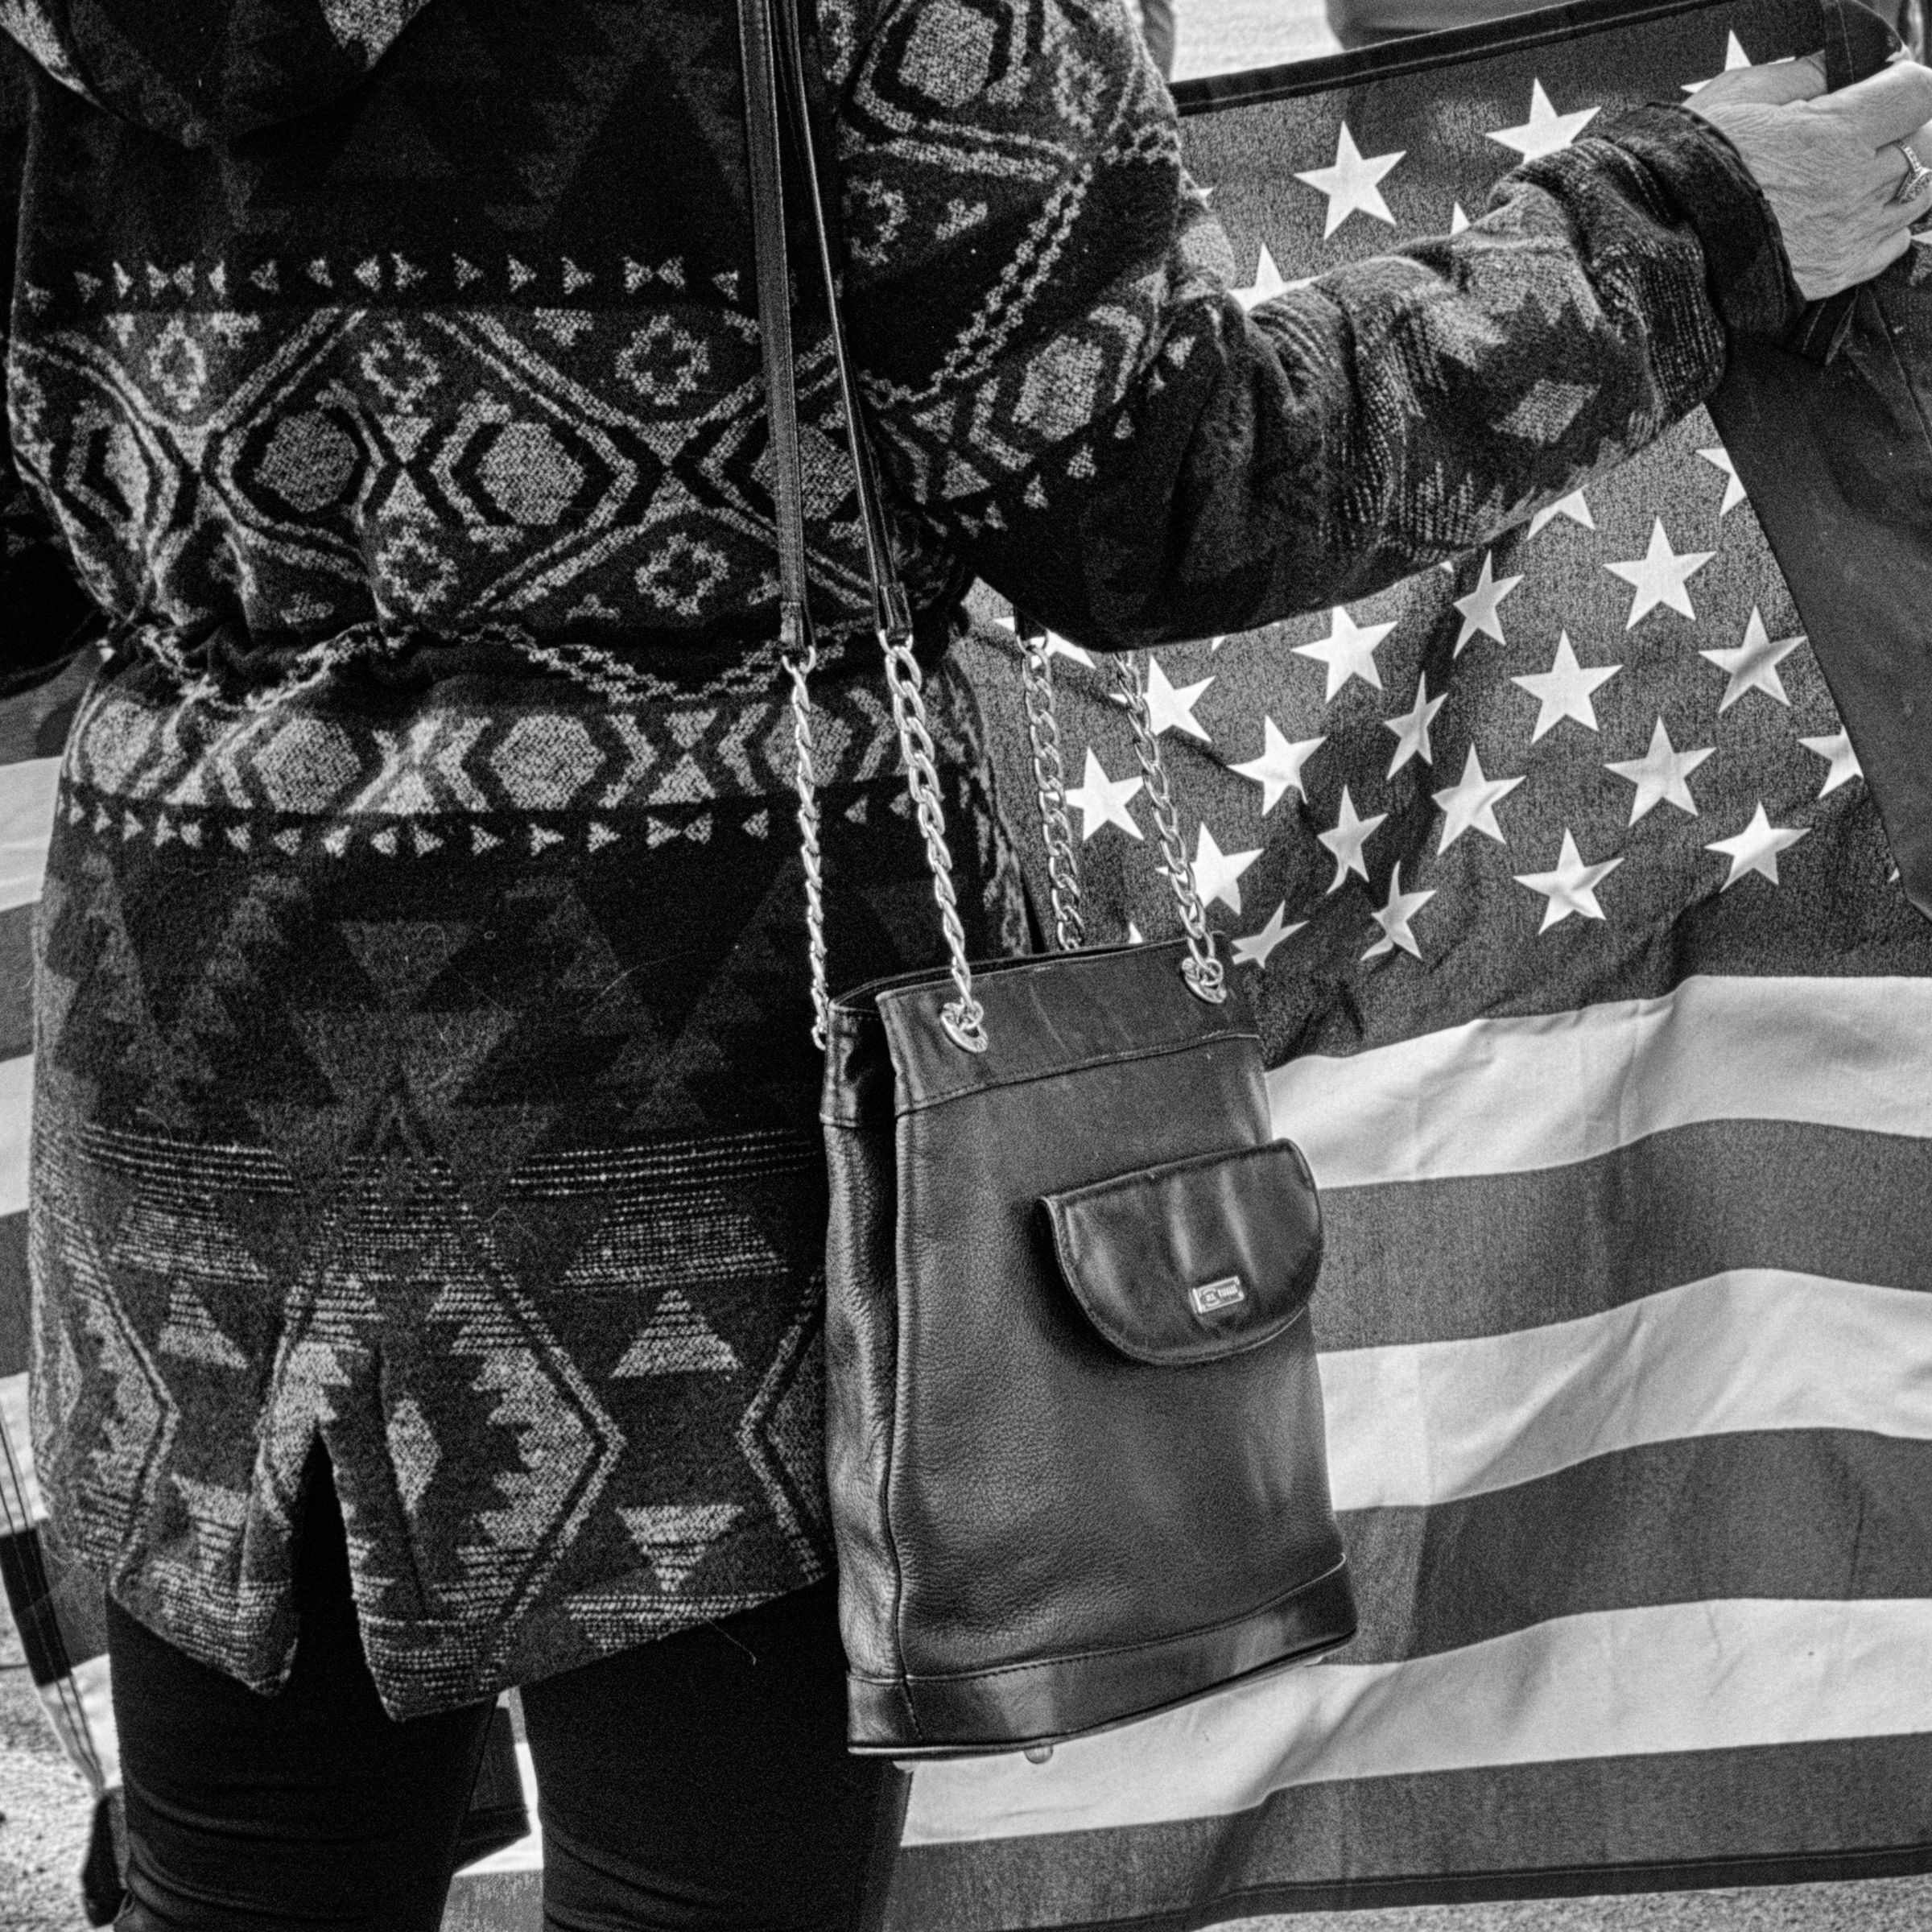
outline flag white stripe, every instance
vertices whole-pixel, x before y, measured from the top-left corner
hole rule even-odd
[[[0,1378],[0,1433],[6,1439],[0,1449],[0,1534],[14,1534],[43,1520],[46,1513],[35,1466],[30,1422],[28,1375],[23,1372]]]
[[[1596,1456],[1686,1437],[1752,1430],[1843,1429],[1932,1441],[1932,1295],[1769,1269],[1718,1274],[1579,1319],[1488,1337],[1335,1352],[1319,1357],[1334,1497],[1338,1509],[1426,1505],[1482,1493],[1551,1474]]]
[[[31,1055],[0,1061],[0,1215],[19,1214],[27,1208],[32,1065]]]
[[[39,897],[51,834],[60,759],[45,758],[0,764],[0,911],[35,902]]]
[[[918,1846],[1146,1825],[1247,1810],[1272,1792],[1308,1784],[1631,1755],[1766,1746],[1932,1730],[1932,1600],[1798,1601],[1712,1600],[1563,1617],[1451,1652],[1389,1665],[1319,1665],[1252,1681],[1137,1724],[1062,1745],[1038,1766],[1018,1754],[919,1765],[902,1843]]]
[[[1769,1119],[1921,1137],[1932,1135],[1932,979],[1902,978],[1702,977],[1690,978],[1666,997],[1601,1005],[1536,1018],[1478,1021],[1348,1057],[1307,1056],[1272,1071],[1268,1079],[1276,1129],[1302,1147],[1319,1185],[1332,1187],[1534,1170],[1596,1158],[1665,1129],[1719,1118]]]
[[[108,1656],[101,1652],[75,1665],[70,1674],[37,1688],[41,1704],[68,1758],[88,1780],[97,1796],[119,1785],[122,1781],[117,1726],[112,1702],[111,1670]]]
[[[78,1699],[81,1721],[100,1775],[100,1790],[112,1790],[122,1783],[117,1725],[112,1700],[111,1668],[108,1655],[104,1652],[75,1664],[71,1679]]]

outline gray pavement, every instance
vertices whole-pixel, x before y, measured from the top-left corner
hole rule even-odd
[[[1918,1879],[1481,1905],[1311,1914],[1244,1922],[1248,1932],[1926,1932],[1932,1926],[1932,1880]],[[27,1678],[16,1638],[0,1610],[0,1926],[6,1932],[78,1932],[84,1925],[76,1878],[85,1844],[90,1806],[85,1785],[61,1758]],[[1335,51],[1317,0],[1178,0],[1177,77],[1269,65]]]
[[[68,1765],[47,1725],[27,1674],[17,1637],[3,1608],[0,1608],[0,1926],[8,1932],[73,1932],[85,1924],[79,1904],[77,1879],[91,1818],[91,1800],[85,1782]]]

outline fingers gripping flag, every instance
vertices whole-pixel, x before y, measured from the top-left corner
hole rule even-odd
[[[1744,359],[1712,413],[1699,411],[1635,460],[1548,506],[1502,540],[1352,607],[1161,652],[1146,676],[1199,893],[1263,1023],[1278,1128],[1307,1150],[1326,1199],[1328,1256],[1316,1308],[1335,1491],[1363,1610],[1360,1636],[1331,1657],[1053,1754],[919,1767],[883,1914],[891,1929],[1173,1924],[1300,1909],[1880,1874],[1932,1866],[1932,1704],[1920,1662],[1932,1629],[1932,927],[1911,907],[1918,763],[1883,736],[1911,699],[1917,554],[1885,535],[1915,406],[1914,262],[1876,291],[1810,318],[1812,362],[1781,349]],[[1324,268],[1479,219],[1492,182],[1639,100],[1677,100],[1724,68],[1819,48],[1838,16],[1804,3],[1566,10],[1335,61],[1182,88],[1187,163],[1228,230],[1252,307]],[[1129,733],[1101,669],[1059,640],[1053,657],[1091,942],[1174,929]],[[1015,826],[1030,827],[1033,778],[1009,652],[979,658]],[[1540,431],[1579,400],[1554,371],[1524,403]]]

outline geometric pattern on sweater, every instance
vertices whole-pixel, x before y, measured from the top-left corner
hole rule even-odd
[[[117,613],[163,613],[184,633],[238,613],[258,644],[322,639],[369,620],[456,634],[509,616],[560,635],[687,629],[737,613],[746,585],[771,569],[762,380],[753,319],[736,304],[662,302],[634,309],[452,308],[400,314],[324,301],[291,331],[263,312],[212,304],[224,266],[146,266],[142,280],[105,257],[74,276],[76,324],[24,334],[18,345],[13,399],[16,457],[37,477],[88,479],[50,492],[67,550],[99,601]],[[863,580],[851,564],[846,465],[828,433],[830,367],[822,347],[801,363],[807,510],[839,540],[819,556],[817,580],[832,611],[857,613]],[[245,271],[266,296],[279,290],[279,261]],[[332,283],[336,272],[320,257],[308,268]]]
[[[39,1468],[57,1533],[118,1599],[192,1654],[264,1689],[285,1674],[295,1637],[291,1557],[299,1487],[319,1442],[341,1494],[366,1649],[385,1704],[398,1715],[450,1707],[803,1587],[831,1561],[823,1483],[823,1139],[803,972],[803,883],[784,774],[758,768],[761,789],[681,808],[708,835],[511,844],[424,894],[419,865],[401,862],[362,829],[337,852],[225,835],[278,824],[244,761],[187,867],[181,841],[121,835],[144,767],[108,747],[150,745],[146,713],[172,681],[144,658],[111,663],[88,700],[64,790],[39,924],[31,1231]],[[831,970],[834,985],[934,962],[941,950],[922,842],[895,803],[904,781],[881,759],[848,759],[823,787]],[[964,689],[948,665],[927,680],[969,943],[1011,953],[1030,942],[1004,828]],[[308,714],[299,704],[174,715],[263,734]],[[522,716],[583,720],[533,677]],[[87,722],[132,710],[139,728],[117,739]]]
[[[126,1603],[212,1663],[266,1683],[287,1657],[287,1491],[318,1434],[338,1456],[372,1658],[393,1709],[427,1709],[798,1585],[824,1563],[815,1385],[822,1173],[745,1179],[758,1238],[675,1173],[623,1222],[611,1178],[658,1148],[700,1166],[751,1135],[818,1143],[789,769],[734,29],[720,0],[440,0],[365,8],[324,0],[20,0],[0,12],[0,201],[19,212],[9,276],[10,435],[0,474],[9,675],[72,649],[77,577],[116,646],[74,745],[39,920],[39,1155],[32,1212],[46,1461],[56,1517]],[[1468,230],[1333,270],[1247,313],[1224,237],[1183,175],[1174,111],[1123,9],[1072,0],[827,0],[819,47],[845,242],[848,316],[914,601],[935,633],[972,571],[1071,638],[1110,646],[1201,638],[1348,601],[1476,543],[1654,435],[1716,381],[1724,343],[1701,233],[1741,260],[1781,260],[1764,206],[1724,143],[1677,109],[1598,119],[1571,150],[1469,184]],[[839,768],[824,796],[835,986],[935,960],[935,911],[872,673],[823,704]],[[1026,948],[1010,843],[966,708],[943,664],[930,684],[973,949]],[[858,550],[820,329],[807,308],[798,327],[818,615],[835,630],[856,616]],[[681,1230],[691,1269],[664,1282],[651,1221]],[[560,1196],[526,1191],[542,1161],[583,1162]],[[160,1168],[195,1179],[195,1203],[164,1207]]]
[[[40,61],[0,92],[48,163],[23,189],[13,444],[47,530],[119,625],[171,629],[180,649],[226,625],[281,666],[361,625],[452,639],[506,621],[559,639],[745,647],[769,635],[777,590],[733,34],[717,6],[654,0],[625,19],[578,0],[531,15],[493,0],[435,0],[383,55],[401,10],[361,23],[357,86],[319,55],[309,114],[261,126],[300,84],[288,50],[320,41],[316,0],[260,0],[285,35],[255,34],[250,63],[196,78],[196,146],[130,0],[80,0],[59,18],[35,3],[8,15],[6,31]],[[968,566],[1072,638],[1118,645],[1198,638],[1348,601],[1476,543],[1642,444],[1715,382],[1724,341],[1692,217],[1773,255],[1763,204],[1722,140],[1675,109],[1626,138],[1608,109],[1573,148],[1467,185],[1488,214],[1451,240],[1414,244],[1245,312],[1227,237],[1185,179],[1174,110],[1122,9],[1021,0],[997,18],[961,0],[865,0],[821,9],[819,49],[848,258],[848,318],[918,601],[939,599]],[[809,518],[823,619],[849,623],[861,610],[857,526],[822,332],[807,311],[799,328]],[[230,0],[182,0],[186,11],[225,17]],[[613,184],[660,183],[646,205]]]
[[[336,859],[363,845],[397,858],[510,854],[531,857],[560,848],[595,852],[625,838],[708,840],[714,805],[786,797],[795,781],[795,739],[786,696],[620,708],[561,681],[527,680],[523,702],[470,700],[446,687],[398,724],[387,724],[325,691],[309,700],[248,704],[184,692],[171,680],[155,677],[106,681],[82,707],[68,743],[64,809],[71,820],[123,840],[176,841],[193,851],[217,839],[234,849]],[[881,675],[813,685],[814,738],[822,778],[830,785],[865,784],[896,769],[898,742]],[[744,817],[749,836],[791,836],[790,815],[763,803]]]

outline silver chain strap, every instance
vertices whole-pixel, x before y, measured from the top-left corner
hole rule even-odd
[[[989,1046],[983,1009],[975,997],[952,874],[952,859],[944,832],[943,812],[935,766],[935,754],[922,694],[923,678],[907,638],[882,630],[878,634],[886,659],[886,677],[915,814],[923,837],[933,889],[949,954],[949,970],[959,997],[940,1010],[942,1026],[955,1043],[972,1052],[985,1053]]]
[[[806,890],[810,968],[814,1017],[812,1038],[822,1053],[828,1048],[831,1013],[828,981],[823,870],[813,720],[807,681],[817,663],[816,643],[807,643],[802,653],[787,653],[783,661],[791,682],[791,703],[795,753],[795,782],[799,800],[797,815]]]
[[[1207,927],[1206,915],[1185,850],[1150,710],[1137,669],[1126,653],[1112,656],[1112,668],[1131,721],[1140,765],[1158,828],[1162,869],[1169,881],[1180,912],[1191,956],[1181,969],[1191,993],[1206,1003],[1219,1005],[1227,998],[1224,968]]]
[[[897,733],[949,955],[949,970],[959,997],[942,1009],[941,1022],[949,1038],[967,1051],[981,1054],[989,1049],[983,1008],[973,993],[970,966],[952,875],[952,858],[944,832],[943,810],[935,768],[936,753],[923,697],[923,675],[907,641],[882,631],[880,634]],[[807,914],[815,1021],[813,1037],[823,1051],[828,1038],[831,1009],[828,984],[825,914],[816,789],[818,781],[807,679],[815,664],[815,646],[801,654],[788,654],[784,661],[791,679],[798,815],[807,891]]]
[[[949,971],[958,997],[941,1009],[941,1025],[956,1045],[976,1054],[988,1051],[984,1009],[976,997],[954,885],[933,741],[923,695],[923,676],[907,638],[879,633],[898,737],[948,953]],[[1180,911],[1190,955],[1181,970],[1191,993],[1210,1005],[1226,1001],[1225,979],[1185,851],[1156,733],[1137,672],[1129,658],[1116,655],[1112,667],[1131,721],[1141,769],[1156,820],[1162,865]],[[1065,808],[1064,775],[1044,641],[1026,639],[1023,676],[1053,890],[1057,942],[1063,951],[1085,944],[1077,865]],[[815,646],[784,658],[791,681],[801,848],[805,880],[815,1042],[825,1048],[830,1019],[815,745],[807,681],[815,665]]]
[[[1048,659],[1043,635],[1023,636],[1022,674],[1043,840],[1046,847],[1057,947],[1063,952],[1078,951],[1087,943],[1078,861],[1066,810],[1064,770]]]

